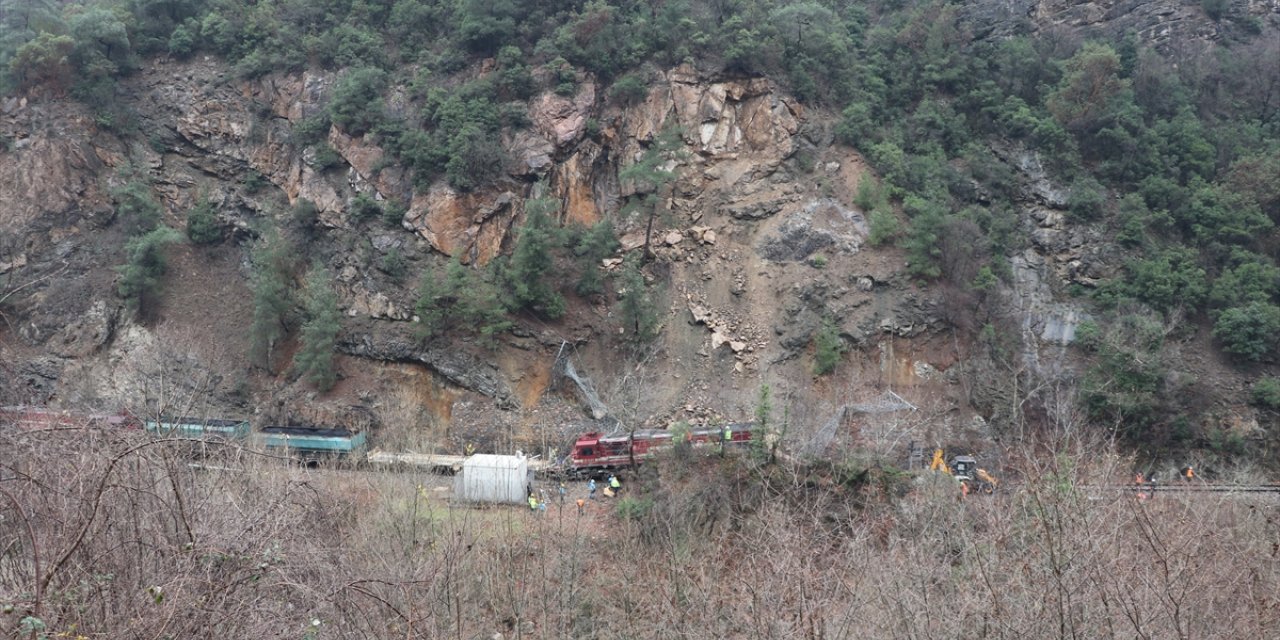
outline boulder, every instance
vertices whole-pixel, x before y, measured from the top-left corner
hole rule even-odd
[[[526,130],[522,130],[515,133],[507,145],[509,156],[513,159],[514,166],[510,168],[509,173],[520,176],[537,176],[553,164],[552,156],[555,150],[553,143],[545,136],[537,132]]]
[[[547,91],[535,100],[531,109],[531,119],[536,129],[552,141],[557,148],[564,148],[577,140],[582,136],[596,100],[595,83],[588,81],[580,84],[577,94],[571,98]]]

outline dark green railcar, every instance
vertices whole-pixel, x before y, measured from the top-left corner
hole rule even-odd
[[[269,426],[264,428],[256,435],[259,442],[269,451],[283,452],[289,455],[309,459],[343,456],[365,453],[366,437],[365,433],[354,433],[346,429],[290,426]]]
[[[249,437],[251,430],[250,421],[244,420],[180,417],[162,417],[156,420],[146,420],[144,424],[145,430],[150,434],[157,437],[179,437],[203,439],[216,438],[229,440],[244,441]]]

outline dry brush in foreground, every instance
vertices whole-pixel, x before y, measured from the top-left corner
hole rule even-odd
[[[1122,492],[1091,494],[1080,488],[1108,470],[1075,468],[1065,454],[1030,470],[1018,489],[990,498],[957,501],[952,486],[847,464],[819,470],[756,465],[743,458],[716,462],[668,460],[631,481],[626,499],[594,506],[580,519],[572,505],[537,516],[516,508],[450,508],[432,477],[338,469],[305,470],[260,454],[224,446],[193,468],[193,444],[75,429],[29,432],[0,430],[0,606],[0,634],[15,638],[491,638],[762,638],[1235,638],[1280,636],[1280,511],[1275,501],[1167,496],[1141,504]]]

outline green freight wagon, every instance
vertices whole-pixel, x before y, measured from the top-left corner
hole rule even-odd
[[[333,429],[310,427],[286,426],[271,426],[263,428],[257,438],[267,450],[281,451],[307,459],[329,456],[342,456],[364,452],[366,443],[366,433],[354,433],[346,429]]]
[[[213,438],[242,441],[248,438],[251,431],[250,423],[246,420],[221,419],[182,417],[162,417],[156,420],[146,420],[144,424],[145,430],[150,434],[157,437],[181,437],[202,439]]]

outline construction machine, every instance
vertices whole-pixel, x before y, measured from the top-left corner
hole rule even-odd
[[[975,457],[967,455],[960,455],[952,457],[949,462],[945,460],[944,451],[940,449],[936,449],[929,468],[933,471],[941,471],[954,477],[960,484],[962,493],[967,494],[975,492],[992,495],[999,484],[997,479],[985,470],[978,467]]]

